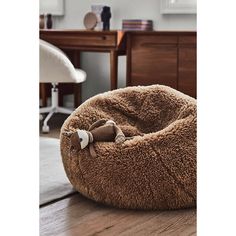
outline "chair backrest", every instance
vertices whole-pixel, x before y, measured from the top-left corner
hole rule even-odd
[[[84,72],[80,70],[76,70],[70,61],[64,53],[63,51],[51,44],[47,42],[40,39],[40,82],[45,83],[79,83],[83,81],[82,77],[86,76],[85,72]]]

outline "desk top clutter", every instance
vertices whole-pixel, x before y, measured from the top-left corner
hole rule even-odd
[[[110,20],[112,15],[111,12],[111,8],[107,6],[99,5],[93,5],[91,6],[92,12],[87,13],[84,18],[84,25],[86,29],[90,30],[94,30],[97,25],[101,31],[100,24],[102,21],[102,30],[110,30]]]
[[[134,19],[133,19],[124,19],[122,22],[122,30],[129,31],[152,31],[153,29],[153,21],[151,20]]]

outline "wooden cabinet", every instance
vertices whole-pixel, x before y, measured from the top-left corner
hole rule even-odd
[[[196,32],[129,32],[127,35],[127,86],[159,84],[166,85],[179,90],[191,96],[196,97]]]
[[[179,48],[178,59],[179,63],[178,70],[178,90],[189,95],[193,97],[196,97],[196,37],[192,36],[186,36],[184,37],[180,37],[179,44]]]
[[[177,49],[177,37],[153,36],[147,37],[143,35],[138,36],[140,37],[131,37],[131,43],[132,47],[131,52],[131,85],[140,85],[142,84],[149,85],[157,83],[161,84],[165,84],[174,88],[177,88]]]

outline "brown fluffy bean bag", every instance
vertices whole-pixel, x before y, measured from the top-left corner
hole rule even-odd
[[[114,120],[127,136],[136,136],[120,145],[110,142],[98,142],[94,145],[97,155],[96,159],[91,157],[87,148],[78,152],[70,151],[70,143],[69,138],[61,134],[61,152],[66,173],[73,186],[81,193],[89,198],[102,203],[122,208],[143,209],[174,209],[192,207],[196,205],[196,100],[175,90],[165,86],[155,85],[147,86],[130,87],[100,94],[89,99],[75,110],[65,122],[61,131],[67,130],[86,129],[97,120],[102,118]]]

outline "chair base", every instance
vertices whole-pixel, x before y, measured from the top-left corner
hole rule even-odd
[[[54,113],[71,114],[72,112],[72,110],[63,107],[59,107],[58,102],[58,87],[57,89],[56,84],[53,84],[53,88],[51,90],[52,105],[50,107],[46,107],[40,108],[40,114],[44,113],[48,113],[48,114],[44,120],[43,122],[42,131],[44,133],[48,133],[49,131],[50,130],[48,125],[47,124],[50,119]]]

